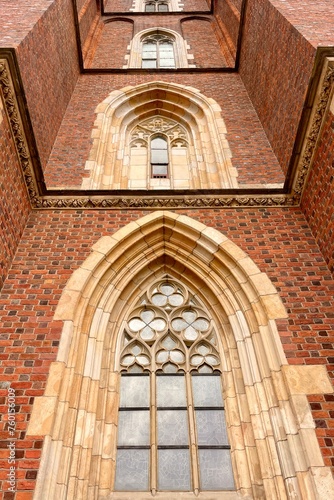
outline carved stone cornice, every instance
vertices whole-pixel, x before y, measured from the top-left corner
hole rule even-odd
[[[9,49],[0,52],[0,87],[2,92],[3,99],[9,122],[17,154],[28,193],[31,205],[35,206],[39,198],[39,194],[34,167],[31,157],[31,146],[29,147],[22,120],[22,116],[17,98],[17,90],[14,84],[19,85],[15,69],[15,58],[13,52]],[[16,79],[12,76],[14,72]],[[1,57],[3,54],[5,57]]]
[[[323,55],[320,69],[318,69],[320,76],[310,86],[308,98],[306,100],[306,112],[308,116],[307,122],[301,123],[305,130],[305,132],[298,148],[298,139],[296,142],[296,148],[301,153],[295,156],[295,164],[292,168],[291,185],[290,191],[295,204],[299,204],[310,172],[316,149],[321,134],[321,130],[327,115],[334,89],[334,52],[332,49],[333,57],[325,57],[322,53],[325,49],[319,49],[320,54],[319,59]],[[308,100],[312,101],[308,106]]]
[[[185,196],[178,196],[174,195],[166,196],[154,196],[145,194],[140,196],[113,196],[100,198],[94,196],[87,198],[68,198],[64,197],[60,198],[44,197],[39,198],[36,208],[83,208],[87,209],[91,208],[106,209],[167,209],[196,208],[215,208],[238,207],[275,207],[292,206],[294,203],[291,197],[284,195],[258,196],[237,195],[231,196],[228,195],[224,196],[211,195],[203,196],[199,195]]]

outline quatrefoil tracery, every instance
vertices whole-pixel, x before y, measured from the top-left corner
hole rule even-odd
[[[220,368],[220,363],[217,348],[217,339],[210,318],[203,308],[182,284],[168,278],[157,283],[149,289],[141,301],[141,305],[136,307],[132,312],[129,318],[124,332],[122,345],[121,366],[122,370],[133,371],[142,371],[149,369],[157,369],[169,373],[186,370],[196,370],[202,372],[210,372]]]

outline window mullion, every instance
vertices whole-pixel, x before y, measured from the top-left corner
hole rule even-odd
[[[150,408],[151,416],[151,468],[150,466],[151,472],[150,479],[152,496],[156,494],[157,488],[157,417],[156,394],[156,374],[153,372],[151,375],[151,410]]]
[[[196,443],[196,431],[195,427],[194,406],[192,394],[191,380],[191,376],[188,371],[186,374],[186,386],[188,406],[189,435],[190,448],[191,454],[191,466],[193,486],[193,490],[196,496],[199,491],[199,481],[198,458],[198,453]]]

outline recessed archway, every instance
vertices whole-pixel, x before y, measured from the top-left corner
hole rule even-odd
[[[232,166],[231,153],[227,140],[227,133],[219,105],[212,99],[205,96],[195,88],[164,82],[151,82],[114,91],[96,108],[97,117],[95,122],[93,136],[93,145],[85,168],[90,172],[90,176],[83,181],[82,188],[93,189],[150,189],[150,183],[139,184],[148,177],[148,165],[141,178],[132,172],[140,172],[141,164],[131,165],[131,135],[135,127],[149,118],[160,117],[165,120],[172,120],[187,130],[189,138],[188,144],[188,158],[186,164],[186,172],[179,168],[175,168],[173,174],[175,189],[216,189],[237,187],[237,170]]]
[[[118,374],[114,367],[119,333],[128,311],[152,282],[168,273],[196,291],[220,327],[218,331],[225,355],[223,373],[227,422],[230,428],[231,450],[236,492],[219,493],[219,499],[230,498],[325,498],[333,486],[330,469],[324,466],[314,430],[314,426],[305,394],[311,392],[331,392],[330,383],[322,366],[288,367],[274,321],[287,315],[277,292],[268,278],[243,251],[222,234],[188,217],[167,212],[156,212],[126,226],[112,235],[102,237],[93,247],[92,253],[70,279],[61,297],[55,317],[64,323],[57,361],[52,364],[45,394],[35,402],[29,433],[46,435],[35,498],[41,498],[126,498],[112,493],[115,464],[116,412],[118,393]],[[179,498],[178,493],[158,494],[170,500]],[[182,499],[194,498],[194,493],[182,493]],[[201,491],[198,498],[209,498]]]

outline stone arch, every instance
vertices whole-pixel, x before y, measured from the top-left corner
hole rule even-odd
[[[142,58],[142,43],[144,39],[151,35],[157,34],[166,36],[173,42],[174,46],[176,68],[185,68],[191,66],[191,61],[193,57],[186,52],[189,48],[186,42],[179,33],[171,29],[155,27],[143,30],[135,34],[130,45],[130,54],[128,59],[128,63],[124,68],[141,68]]]
[[[142,185],[138,182],[144,179],[134,179],[131,171],[129,139],[130,132],[139,122],[148,118],[158,117],[177,121],[189,131],[189,158],[186,169],[175,173],[176,182],[171,187],[177,189],[194,188],[192,189],[225,188],[237,187],[237,171],[232,166],[230,149],[226,137],[226,129],[219,105],[214,100],[203,95],[196,89],[191,87],[156,81],[114,91],[96,108],[97,117],[94,126],[93,145],[85,168],[90,171],[90,177],[83,180],[82,189],[150,189],[149,183]]]
[[[236,492],[219,492],[219,498],[317,499],[327,498],[333,486],[330,469],[324,466],[314,429],[314,425],[305,393],[333,392],[323,366],[290,367],[287,363],[274,321],[287,315],[277,292],[268,278],[243,251],[222,234],[186,216],[165,212],[155,212],[129,224],[112,235],[102,237],[93,247],[92,253],[72,276],[63,292],[54,317],[64,322],[57,360],[51,366],[45,396],[36,398],[28,434],[45,436],[41,466],[35,495],[35,499],[126,498],[112,493],[115,458],[117,390],[117,373],[113,370],[118,333],[126,313],[150,283],[168,272],[199,293],[219,325],[226,360],[224,370],[225,400],[231,443]],[[168,500],[179,499],[178,493],[158,494]],[[182,493],[182,499],[195,498],[192,493]],[[198,498],[209,498],[200,492]]]

